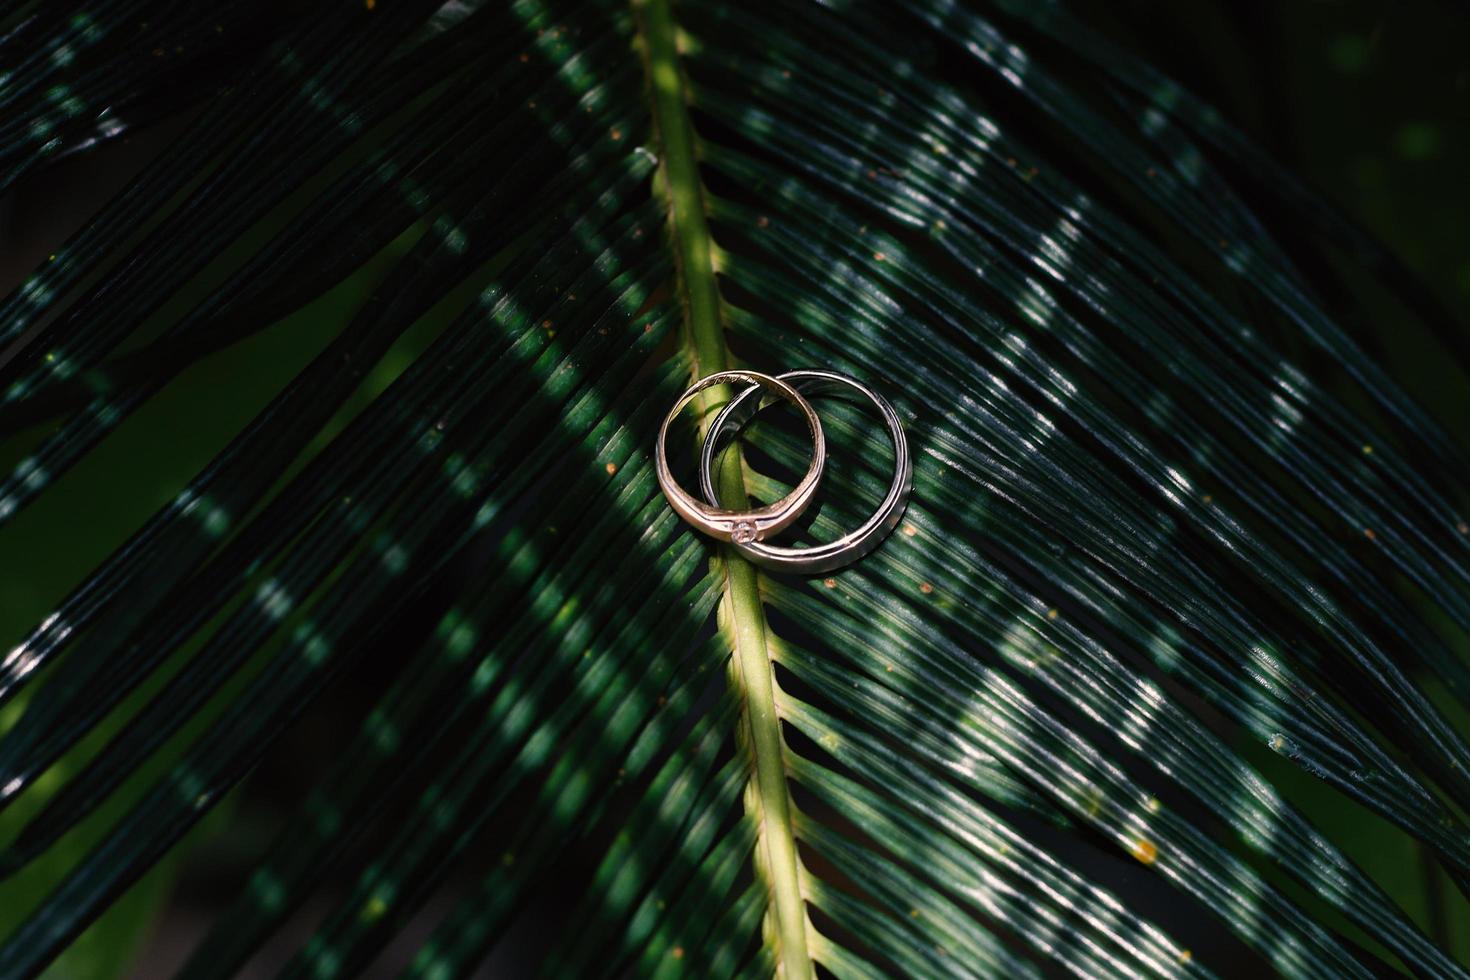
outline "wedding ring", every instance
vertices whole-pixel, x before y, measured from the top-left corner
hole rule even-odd
[[[819,418],[810,405],[793,386],[768,375],[745,370],[732,370],[712,374],[697,381],[680,397],[663,422],[656,442],[655,465],[657,479],[672,508],[687,522],[710,536],[744,545],[758,542],[768,535],[777,533],[795,522],[808,505],[816,491],[825,462],[825,441]],[[804,414],[813,440],[813,452],[810,466],[802,479],[789,494],[773,504],[749,511],[735,511],[720,507],[717,498],[706,490],[712,505],[706,504],[684,490],[674,479],[667,463],[666,443],[669,427],[686,406],[703,390],[730,382],[744,382],[750,385],[735,401],[745,399],[763,388],[791,402]],[[760,398],[749,398],[750,405],[759,404]],[[709,475],[704,471],[702,478],[709,484]]]
[[[804,395],[858,392],[875,405],[887,428],[895,452],[895,472],[891,486],[877,510],[860,527],[832,541],[808,548],[779,547],[756,541],[736,541],[736,548],[753,562],[768,568],[803,574],[825,573],[850,563],[871,552],[898,523],[906,507],[912,480],[912,464],[905,434],[897,414],[884,397],[849,376],[828,370],[808,369],[779,374],[777,381],[788,382]],[[714,458],[722,435],[728,430],[737,431],[751,419],[759,407],[754,388],[747,388],[724,408],[707,431],[699,462],[701,492],[713,504],[719,505],[712,477]]]

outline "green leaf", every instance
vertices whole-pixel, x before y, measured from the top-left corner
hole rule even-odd
[[[346,719],[333,761],[284,810],[179,975],[226,978],[288,941],[283,976],[463,976],[499,952],[553,976],[1227,976],[1268,969],[1289,977],[1470,974],[1444,928],[1469,916],[1470,453],[1335,299],[1338,274],[1374,280],[1464,368],[1465,333],[1388,252],[1107,27],[1081,3],[678,0],[342,0],[306,5],[78,0],[0,14],[5,188],[180,116],[179,135],[0,303],[0,626],[14,634],[0,663],[0,888],[8,888],[0,976],[113,971],[190,842],[243,820],[221,800],[259,796],[257,766],[285,751],[302,720]],[[660,495],[650,456],[662,416],[690,380],[732,366],[843,369],[892,398],[915,453],[913,496],[900,528],[867,559],[820,580],[768,574],[681,524]],[[821,502],[792,534],[805,542],[835,538],[885,492],[891,460],[861,409],[820,400],[832,456]],[[762,415],[718,465],[721,499],[775,500],[807,459],[803,441]],[[1363,827],[1384,854],[1420,854],[1427,869],[1393,875],[1363,850]],[[212,397],[217,420],[168,445]],[[701,396],[697,433],[730,392]],[[28,585],[42,549],[67,559]]]

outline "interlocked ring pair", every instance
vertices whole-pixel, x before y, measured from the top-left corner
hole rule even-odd
[[[911,486],[912,464],[901,420],[886,399],[854,378],[830,370],[804,369],[773,376],[746,370],[723,371],[701,379],[687,389],[669,412],[660,429],[654,455],[657,479],[672,508],[685,520],[708,535],[729,541],[751,561],[764,566],[795,573],[814,574],[830,571],[857,560],[877,546],[901,519]],[[819,418],[804,395],[859,393],[874,405],[885,424],[896,455],[894,477],[887,494],[873,514],[856,529],[832,541],[809,548],[792,548],[766,544],[764,539],[780,532],[795,522],[813,499],[826,462],[826,443]],[[761,388],[792,403],[802,413],[813,441],[813,455],[808,469],[792,491],[775,503],[746,512],[721,508],[714,487],[714,457],[723,435],[743,428],[761,406]],[[698,394],[714,386],[740,382],[748,386],[724,407],[707,431],[699,460],[700,485],[705,501],[696,498],[677,483],[668,467],[666,445],[670,425]]]

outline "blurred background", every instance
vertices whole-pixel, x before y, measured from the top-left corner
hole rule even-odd
[[[1470,7],[1457,2],[1366,0],[1115,0],[1088,12],[1098,26],[1214,105],[1279,160],[1384,241],[1428,287],[1432,296],[1470,336]],[[302,311],[189,369],[13,523],[0,529],[0,650],[17,641],[95,565],[166,501],[326,342],[370,291],[379,273],[370,266]],[[231,798],[56,965],[56,977],[161,977],[178,965],[211,919],[233,896],[288,811],[353,730],[381,684],[370,659],[289,731]],[[0,291],[9,291],[183,129],[187,116],[163,121],[135,137],[61,160],[0,199]],[[1244,752],[1430,932],[1454,936],[1460,957],[1470,959],[1470,919],[1411,841],[1281,763],[1261,746],[1241,746]],[[1364,284],[1354,295],[1328,297],[1334,311],[1368,330],[1394,374],[1455,432],[1470,422],[1470,393],[1427,331]],[[0,886],[9,897],[43,889],[96,839],[96,828],[128,803],[131,791],[157,774],[143,771],[104,813],[66,837],[48,858]],[[1138,866],[1108,859],[1094,873],[1144,907],[1166,904],[1169,896]],[[310,930],[315,912],[309,906],[276,947],[256,958],[248,976],[270,976]],[[480,972],[485,976],[519,976],[514,936]],[[13,465],[35,441],[36,432],[0,443],[0,469]],[[412,624],[397,624],[378,641],[384,651],[414,640]],[[383,963],[400,964],[425,933],[412,927]],[[23,812],[0,816],[0,841],[18,829]],[[5,910],[31,901],[0,901],[0,934],[12,927]],[[0,731],[15,723],[21,704],[0,711]],[[536,914],[555,915],[554,902],[525,918],[531,935]],[[63,761],[46,779],[64,781],[70,765]],[[380,387],[403,365],[382,366]],[[317,910],[328,905],[334,883],[327,882]],[[1179,927],[1207,934],[1207,921]]]

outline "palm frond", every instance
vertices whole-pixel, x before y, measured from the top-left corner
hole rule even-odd
[[[124,437],[167,387],[346,281],[366,296],[254,418],[0,660],[0,876],[25,881],[88,827],[100,831],[34,899],[2,903],[0,976],[36,976],[233,792],[303,716],[367,671],[382,675],[334,764],[315,778],[179,975],[234,976],[314,900],[325,907],[282,971],[289,976],[362,976],[431,907],[429,938],[398,968],[421,980],[468,975],[562,878],[579,882],[537,959],[548,975],[865,976],[1237,975],[1240,962],[1192,942],[1104,868],[1139,866],[1282,976],[1467,975],[1466,967],[1299,805],[1291,769],[1416,840],[1462,892],[1470,882],[1470,749],[1453,719],[1470,697],[1463,643],[1470,616],[1467,449],[1373,356],[1359,326],[1342,320],[1280,224],[1297,221],[1397,291],[1463,367],[1464,333],[1389,255],[1196,98],[1060,4],[518,0],[191,6],[165,0],[26,2],[0,17],[5,186],[186,110],[192,118],[140,175],[0,304],[0,426],[16,447],[0,489],[0,541],[22,531],[95,448]],[[901,530],[865,561],[822,580],[771,577],[680,525],[659,494],[649,458],[658,421],[688,380],[738,362],[774,372],[814,363],[868,378],[899,407],[917,455],[912,501]],[[889,478],[859,412],[821,405],[854,501],[830,497],[798,533],[819,541],[852,524]],[[778,427],[756,425],[719,473],[724,496],[779,497],[805,446]]]

